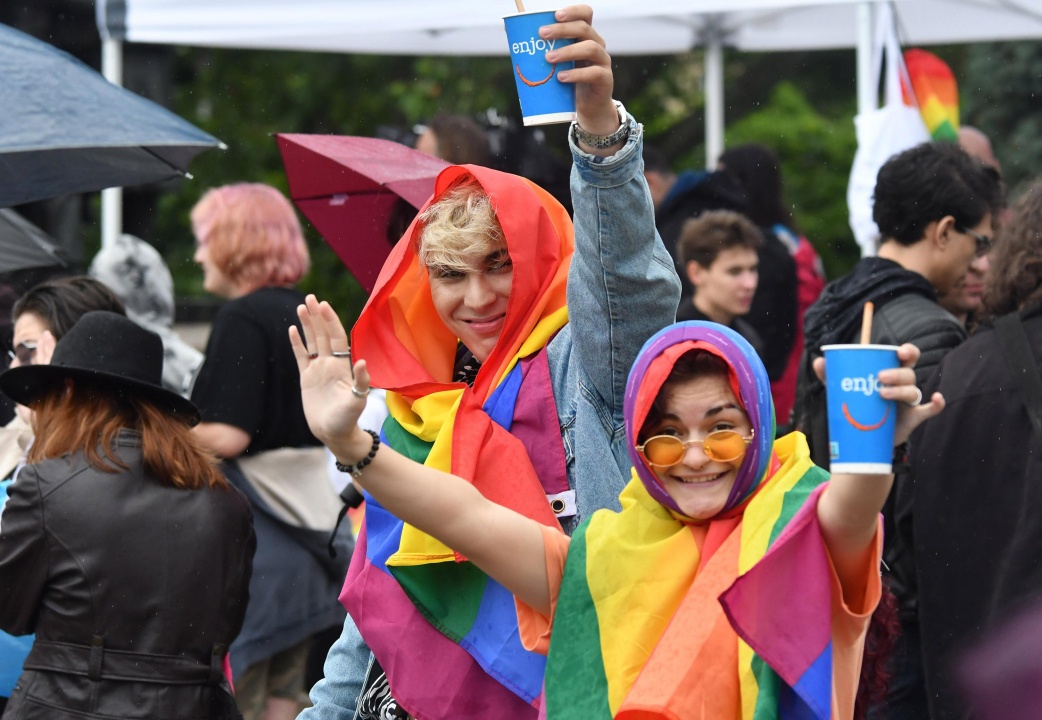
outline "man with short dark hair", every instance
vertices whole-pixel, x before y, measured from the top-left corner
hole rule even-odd
[[[875,188],[873,217],[882,235],[877,257],[862,258],[849,274],[829,284],[805,316],[805,346],[797,399],[797,427],[807,434],[813,460],[827,469],[829,458],[824,388],[810,366],[824,344],[857,343],[865,302],[872,302],[875,307],[870,339],[874,344],[897,345],[912,342],[922,353],[915,369],[918,387],[922,389],[945,355],[967,338],[964,325],[938,302],[938,295],[952,291],[968,272],[973,262],[986,254],[992,245],[993,223],[1003,205],[1003,188],[997,174],[952,143],[925,143],[891,157],[880,170]],[[919,651],[915,563],[910,544],[912,513],[909,475],[896,463],[897,478],[884,510],[884,560],[889,571],[885,580],[898,599],[902,633],[894,652],[893,681],[886,703],[886,716],[894,720],[928,717]]]
[[[918,346],[922,354],[915,371],[921,388],[945,354],[967,337],[962,323],[937,303],[937,294],[950,291],[967,273],[975,259],[987,253],[992,244],[993,220],[1002,206],[1003,190],[997,175],[955,145],[947,143],[925,143],[892,157],[880,170],[875,190],[873,216],[882,236],[877,257],[862,258],[849,274],[830,283],[807,313],[805,323],[806,352],[801,374],[797,416],[799,426],[809,437],[813,460],[824,468],[829,465],[823,387],[810,368],[814,358],[820,355],[822,344],[857,342],[864,304],[870,301],[876,306],[871,335],[872,343],[895,345],[909,342]]]
[[[763,246],[763,235],[752,222],[740,214],[724,210],[708,211],[684,223],[677,245],[678,259],[685,275],[695,288],[694,295],[681,301],[676,320],[707,320],[727,326],[739,333],[751,344],[758,354],[762,352],[762,339],[753,327],[742,319],[749,311],[757,288],[759,263],[758,250]]]

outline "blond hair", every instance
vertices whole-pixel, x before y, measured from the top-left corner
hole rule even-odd
[[[492,200],[473,176],[465,175],[419,216],[420,229],[417,252],[421,263],[428,268],[465,272],[472,268],[472,262],[475,257],[483,258],[506,246],[504,233],[496,215]]]

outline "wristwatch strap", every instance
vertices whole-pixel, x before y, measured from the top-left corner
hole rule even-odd
[[[608,135],[595,135],[583,129],[577,121],[573,121],[571,127],[575,140],[595,149],[605,149],[617,145],[628,137],[630,130],[628,116],[624,107],[620,101],[616,100],[614,102],[619,113],[620,127],[614,132]]]

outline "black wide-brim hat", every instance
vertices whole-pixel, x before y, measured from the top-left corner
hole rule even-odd
[[[157,334],[138,325],[124,316],[105,311],[94,311],[85,314],[57,343],[49,365],[24,365],[0,373],[0,391],[17,403],[28,405],[66,379],[86,381],[122,396],[142,398],[191,425],[199,423],[200,413],[193,403],[161,386],[164,353],[162,341]]]

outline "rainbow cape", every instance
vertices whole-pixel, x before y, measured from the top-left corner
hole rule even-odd
[[[711,521],[700,554],[693,529],[652,498],[636,475],[622,494],[622,512],[598,511],[572,537],[556,611],[547,667],[545,713],[548,718],[730,717],[737,706],[745,720],[831,717],[831,616],[828,560],[816,519],[816,497],[828,474],[811,463],[805,437],[795,432],[774,444],[781,466],[759,486],[741,515]]]
[[[951,70],[945,62],[932,53],[919,49],[908,49],[903,55],[914,94],[918,101],[920,112],[933,140],[958,141],[959,109],[957,83]]]
[[[426,273],[414,250],[418,226],[415,221],[392,252],[353,331],[354,353],[368,362],[374,386],[386,388],[390,416],[382,429],[385,442],[412,459],[469,480],[488,498],[547,525],[559,527],[545,496],[567,489],[564,451],[545,352],[546,344],[567,321],[566,283],[574,235],[567,213],[548,193],[522,178],[475,166],[454,166],[440,173],[431,203],[467,173],[475,177],[492,199],[514,267],[504,329],[493,352],[482,364],[472,388],[451,381],[458,342],[440,320],[432,301]],[[366,518],[341,598],[387,676],[394,698],[416,718],[535,717],[546,659],[522,649],[512,595],[442,543],[396,519],[367,495]]]

